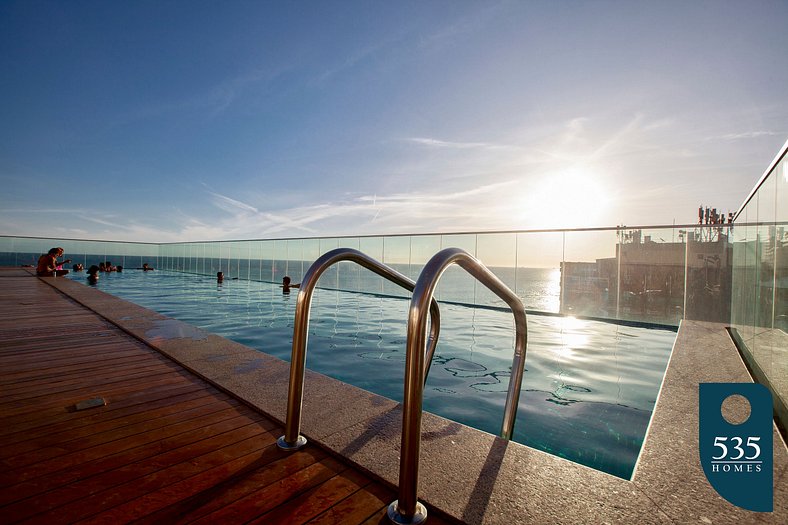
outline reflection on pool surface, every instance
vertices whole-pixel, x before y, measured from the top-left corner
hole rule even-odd
[[[629,327],[616,324],[570,318],[530,315],[528,319],[528,340],[526,368],[513,440],[627,479],[632,475],[675,337],[672,331]],[[148,272],[130,271],[102,275],[97,287],[109,293],[283,359],[290,360],[296,294],[283,294],[279,285],[239,280],[226,281],[220,285],[211,277],[162,271]],[[508,312],[441,304],[441,334],[425,390],[424,409],[450,419],[495,434],[500,431],[514,345],[513,316]],[[313,298],[306,365],[311,369],[398,401],[402,400],[408,300],[318,289]],[[71,274],[72,279],[85,281],[85,274]]]

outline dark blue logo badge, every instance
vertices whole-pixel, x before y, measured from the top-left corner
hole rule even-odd
[[[764,385],[750,383],[704,383],[699,385],[699,447],[700,461],[709,482],[718,493],[732,504],[752,511],[769,512],[773,511],[773,454],[772,403],[771,394]]]

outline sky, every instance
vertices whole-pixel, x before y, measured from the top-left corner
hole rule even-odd
[[[788,70],[786,66],[788,1],[405,1],[58,1],[2,1],[0,11],[0,235],[12,235],[156,242],[654,225],[695,223],[699,204],[735,212],[788,138]]]

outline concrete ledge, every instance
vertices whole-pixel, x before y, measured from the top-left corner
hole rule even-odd
[[[623,480],[427,413],[423,419],[419,499],[463,522],[475,524],[547,523],[788,523],[788,453],[776,430],[774,436],[775,482],[774,513],[754,513],[737,508],[718,496],[708,483],[699,464],[697,421],[698,383],[752,381],[723,325],[688,321],[681,325],[647,438],[632,481]],[[69,279],[43,278],[46,282],[187,368],[284,424],[289,363],[127,302]],[[305,384],[302,432],[310,441],[328,449],[394,486],[398,482],[401,406],[395,402],[319,374],[308,371]]]

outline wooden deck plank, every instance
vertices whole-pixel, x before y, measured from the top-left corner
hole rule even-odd
[[[193,522],[197,524],[234,523],[247,523],[261,515],[271,511],[306,492],[314,487],[326,482],[348,467],[330,458],[324,460],[297,471],[269,485],[260,488],[254,492],[223,507]]]
[[[283,431],[276,423],[195,376],[35,277],[0,270],[0,505],[2,523],[192,523],[267,523],[360,524],[376,517],[395,496],[392,490],[368,478],[313,444],[298,453],[283,453],[274,444]],[[106,398],[108,405],[81,411],[68,410],[77,401],[98,396]]]
[[[172,383],[145,389],[144,391],[130,392],[122,396],[113,396],[108,399],[107,412],[129,406],[144,404],[149,401],[196,391],[205,390],[204,386],[192,383]],[[14,417],[13,426],[5,426],[0,429],[0,435],[4,435],[22,432],[45,425],[62,421],[78,419],[86,416],[85,414],[71,411],[62,406],[51,407],[51,408],[33,411]]]
[[[378,483],[373,482],[368,484],[307,522],[310,525],[329,525],[340,522],[344,519],[356,523],[360,523],[378,513],[381,509],[385,510],[391,502],[391,491]]]
[[[80,447],[86,447],[96,442],[95,436],[100,435],[107,439],[116,439],[115,434],[121,430],[125,433],[133,432],[136,426],[147,425],[149,417],[162,418],[180,416],[196,410],[212,406],[222,406],[226,403],[234,405],[239,403],[228,399],[219,400],[206,396],[183,402],[173,406],[167,406],[157,409],[124,417],[103,420],[93,425],[81,425],[74,428],[62,428],[58,431],[51,430],[40,437],[31,437],[24,441],[0,449],[0,458],[12,457],[21,455],[37,449],[45,449],[49,447],[62,446],[71,450],[76,449],[74,445],[78,443]]]
[[[308,448],[297,454],[288,454],[278,457],[272,462],[246,473],[240,471],[224,481],[215,485],[209,489],[196,493],[185,499],[172,503],[168,506],[144,518],[141,522],[153,525],[159,523],[183,524],[191,522],[218,510],[258,490],[262,487],[268,486],[325,458],[327,453],[318,448]]]
[[[71,501],[75,497],[79,497],[92,492],[91,487],[107,488],[123,482],[126,478],[121,469],[137,468],[138,475],[142,475],[156,468],[155,464],[148,463],[148,468],[139,463],[159,455],[158,463],[170,461],[185,454],[200,455],[220,445],[229,443],[233,440],[241,441],[266,431],[265,426],[257,423],[245,424],[240,418],[223,421],[161,440],[153,447],[143,445],[135,448],[78,465],[72,468],[63,469],[46,476],[41,476],[15,485],[13,495],[9,492],[0,492],[0,505],[17,501],[36,495],[51,492],[45,496],[29,500],[24,504],[33,503],[36,508],[47,510],[45,502],[61,504]],[[72,489],[70,493],[57,496],[50,493],[64,487]],[[105,475],[110,476],[109,480],[100,478]]]
[[[77,491],[78,498],[69,503],[35,515],[36,520],[46,523],[67,523],[88,518],[98,513],[115,516],[107,523],[125,523],[131,521],[130,517],[119,516],[122,510],[115,514],[109,510],[117,507],[123,508],[125,503],[148,494],[156,493],[175,483],[215,466],[238,460],[238,464],[251,463],[259,457],[261,448],[274,444],[276,437],[268,431],[225,446],[217,445],[212,450],[195,457],[192,452],[179,458],[157,456],[141,464],[135,464],[109,472],[105,475],[84,483],[61,488],[55,495]],[[42,506],[51,507],[51,501],[44,501]],[[52,498],[54,493],[50,492],[43,499]],[[107,487],[107,480],[115,485]],[[140,472],[149,472],[141,477]],[[180,459],[183,460],[173,464],[169,464]],[[85,490],[88,484],[92,490]],[[123,482],[117,485],[117,480]]]
[[[69,419],[56,422],[45,421],[42,425],[17,432],[0,436],[0,449],[22,442],[44,436],[53,435],[71,431],[78,432],[82,429],[89,429],[105,422],[111,422],[115,419],[125,418],[129,421],[141,420],[147,418],[146,410],[150,409],[167,408],[174,411],[179,409],[180,402],[190,402],[213,397],[213,394],[200,389],[190,391],[174,396],[168,396],[157,399],[153,399],[147,403],[127,406],[77,419]],[[217,398],[226,398],[225,394],[216,394]]]
[[[103,443],[93,447],[63,454],[55,457],[20,467],[8,473],[20,480],[25,480],[39,476],[46,475],[65,467],[70,467],[110,455],[142,445],[148,445],[152,446],[162,439],[195,429],[196,425],[213,423],[239,416],[232,410],[223,410],[203,416],[199,422],[188,420],[161,427],[154,427],[150,430],[117,440]],[[0,487],[5,486],[6,476],[0,474]],[[0,465],[6,462],[0,460]]]
[[[163,363],[135,367],[130,371],[124,369],[114,368],[103,371],[86,372],[82,377],[68,376],[62,376],[58,378],[42,380],[33,379],[13,385],[7,385],[2,388],[8,398],[14,399],[28,397],[33,397],[40,392],[42,388],[47,388],[52,392],[66,391],[70,388],[76,386],[91,386],[109,382],[117,378],[133,378],[161,373],[168,373],[174,369]]]
[[[249,522],[250,524],[285,523],[300,525],[331,508],[338,501],[342,501],[370,483],[369,479],[358,472],[351,470],[346,470],[323,483],[281,505]],[[378,506],[370,511],[377,510]]]
[[[150,492],[116,507],[90,518],[86,523],[113,523],[137,520],[160,511],[196,494],[202,494],[206,491],[213,493],[214,487],[230,483],[241,475],[257,470],[265,470],[273,462],[277,460],[287,460],[292,455],[278,449],[273,439],[268,445],[258,453],[254,453],[213,467],[177,482],[155,492]]]

